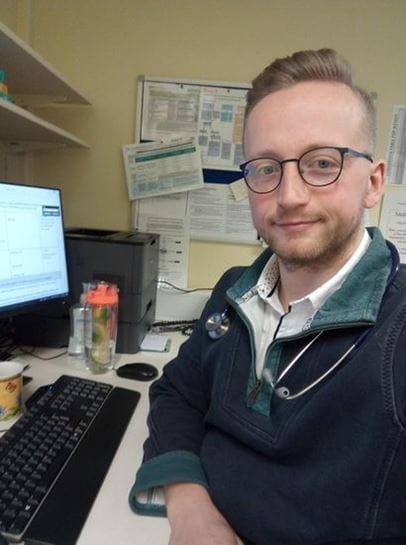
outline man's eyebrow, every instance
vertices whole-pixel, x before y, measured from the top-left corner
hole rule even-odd
[[[280,160],[283,160],[288,158],[299,157],[305,153],[314,149],[322,148],[339,147],[336,143],[316,142],[305,146],[303,149],[294,156],[292,155],[288,157],[278,153],[274,151],[269,148],[264,149],[257,153],[251,158],[259,158],[264,157],[264,158],[268,157]]]

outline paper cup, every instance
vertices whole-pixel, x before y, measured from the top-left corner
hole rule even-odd
[[[0,423],[18,417],[22,411],[22,379],[23,365],[17,362],[11,361],[6,361],[4,362],[0,362]]]

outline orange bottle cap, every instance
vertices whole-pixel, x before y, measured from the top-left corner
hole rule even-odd
[[[112,305],[118,303],[118,291],[117,286],[106,283],[100,282],[95,289],[89,290],[86,294],[86,301],[93,305]]]

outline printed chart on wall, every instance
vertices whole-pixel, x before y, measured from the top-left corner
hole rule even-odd
[[[141,231],[157,233],[160,235],[159,254],[159,281],[168,282],[182,288],[187,288],[190,230],[190,221],[187,211],[187,192],[179,193],[153,198],[135,200],[133,227]]]
[[[138,81],[138,90],[136,130],[135,142],[166,140],[175,136],[196,136],[201,154],[203,169],[218,169],[238,172],[238,165],[243,162],[242,147],[242,138],[243,120],[247,91],[250,86],[244,83],[215,82],[191,80],[178,80],[141,76]]]
[[[406,264],[406,105],[395,105],[393,109],[393,114],[388,148],[387,159],[388,170],[387,175],[387,185],[385,192],[381,210],[380,227],[385,237],[396,245],[400,255],[401,262]]]
[[[130,200],[176,193],[201,188],[204,184],[200,154],[194,138],[193,137],[172,139],[169,143],[155,142],[144,144],[123,146],[124,163]]]
[[[394,105],[393,112],[387,157],[388,172],[387,170],[387,180],[389,184],[406,186],[406,105]]]
[[[380,228],[385,238],[391,241],[397,248],[399,252],[401,262],[406,264],[406,192],[390,186],[388,186],[385,191],[380,220]]]

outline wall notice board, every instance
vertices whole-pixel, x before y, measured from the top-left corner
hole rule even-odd
[[[246,94],[251,85],[244,83],[218,82],[195,80],[184,80],[144,76],[139,76],[138,81],[137,106],[135,143],[166,141],[171,138],[188,137],[195,137],[200,151],[205,187],[185,194],[181,213],[176,212],[176,220],[182,222],[185,232],[190,238],[225,242],[259,244],[258,236],[251,222],[247,195],[244,182],[242,185],[246,195],[236,196],[235,181],[242,179],[239,165],[243,162],[242,141],[244,114],[246,103]],[[158,209],[162,220],[175,219],[171,216],[174,199],[159,197],[161,207],[156,201],[152,202],[140,201],[135,226],[139,228],[146,226],[154,215],[155,227],[159,221],[156,213]],[[171,206],[171,214],[167,212],[168,202]]]

